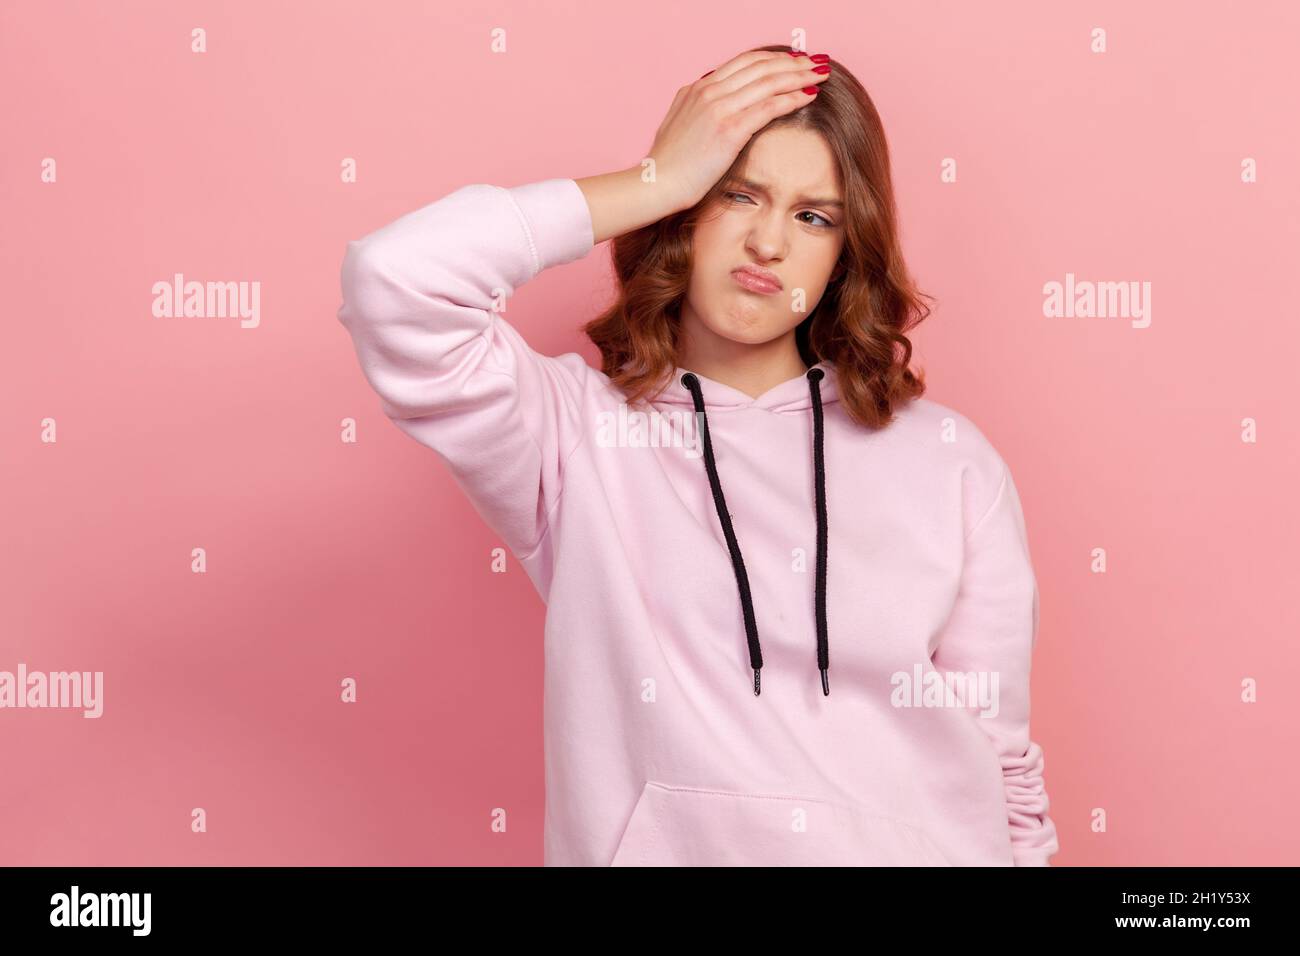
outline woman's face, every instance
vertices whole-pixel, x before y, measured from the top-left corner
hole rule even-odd
[[[698,221],[693,234],[693,263],[682,313],[683,330],[693,349],[728,351],[729,343],[760,346],[788,335],[814,309],[831,277],[844,243],[843,208],[836,166],[828,146],[818,133],[791,127],[777,127],[762,134],[752,146],[740,178],[746,182],[728,193]],[[735,271],[748,265],[775,274],[780,287],[736,276]]]

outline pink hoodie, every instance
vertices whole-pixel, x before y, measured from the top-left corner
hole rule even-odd
[[[1038,625],[1038,595],[1018,493],[1006,464],[974,424],[955,410],[923,398],[908,403],[887,428],[873,433],[853,423],[839,402],[835,368],[821,362],[822,379],[792,378],[755,397],[680,368],[652,407],[629,408],[607,378],[574,352],[551,358],[533,351],[505,317],[504,301],[543,269],[580,259],[594,247],[589,207],[573,179],[551,179],[510,188],[469,184],[347,245],[338,318],[351,334],[364,373],[396,426],[440,455],[480,514],[520,561],[547,606],[544,641],[545,865],[1045,865],[1058,846],[1043,780],[1044,752],[1029,736],[1030,663]]]

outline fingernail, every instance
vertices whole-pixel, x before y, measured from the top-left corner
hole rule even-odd
[[[802,51],[788,51],[790,56],[794,57],[807,56],[807,53]]]
[[[816,95],[819,91],[819,87],[815,86],[811,86],[805,87],[802,91],[807,94]]]
[[[700,78],[702,78],[706,76],[711,74],[715,70],[710,70],[705,73],[701,74]]]
[[[832,69],[830,65],[823,64],[813,68],[813,72],[821,74],[829,74]]]
[[[819,53],[810,57],[810,61],[818,63],[828,63],[830,59],[829,55]]]

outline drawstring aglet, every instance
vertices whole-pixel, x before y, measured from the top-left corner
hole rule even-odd
[[[824,696],[829,696],[828,676],[828,672],[827,668],[820,668],[822,685]]]
[[[755,696],[760,696],[760,671],[756,667],[754,670],[754,692]]]

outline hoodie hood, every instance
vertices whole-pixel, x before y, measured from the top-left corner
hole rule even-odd
[[[683,382],[683,376],[690,372],[699,383],[705,409],[722,411],[746,408],[764,409],[776,413],[810,412],[813,400],[806,372],[776,385],[757,397],[753,397],[737,389],[706,377],[683,367],[676,367],[670,382],[655,399],[654,402],[694,408],[695,399],[691,391]],[[824,405],[840,401],[834,364],[824,360],[811,367],[823,370],[823,376],[820,382],[820,401]]]
[[[738,390],[679,367],[675,369],[673,381],[660,399],[670,404],[686,404],[687,398],[696,415],[703,447],[703,458],[718,518],[728,546],[739,593],[753,676],[754,695],[760,695],[762,659],[761,645],[748,576],[716,464],[708,424],[708,409],[718,412],[748,408],[756,408],[783,414],[810,414],[812,418],[811,466],[814,472],[814,507],[817,521],[817,552],[814,591],[817,636],[816,657],[824,696],[829,694],[829,657],[826,606],[826,574],[828,531],[825,482],[824,404],[837,400],[832,366],[820,361],[801,376],[782,382],[755,398]]]

